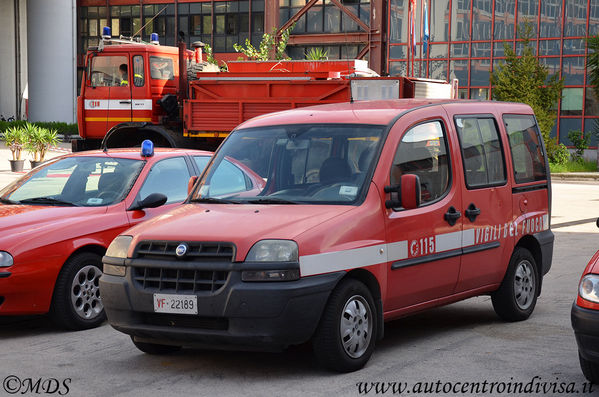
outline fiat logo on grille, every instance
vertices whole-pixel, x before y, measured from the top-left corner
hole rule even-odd
[[[185,256],[189,248],[187,244],[183,243],[181,243],[176,247],[175,252],[175,253],[177,257],[181,257]]]

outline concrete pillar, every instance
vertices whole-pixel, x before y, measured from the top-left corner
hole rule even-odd
[[[18,119],[24,116],[25,109],[23,95],[27,83],[26,24],[26,0],[0,0],[0,38],[0,92],[0,114],[6,118],[13,117]]]
[[[73,123],[76,119],[76,0],[27,0],[27,36],[29,68],[28,72],[29,82],[29,120],[34,121],[57,121]]]

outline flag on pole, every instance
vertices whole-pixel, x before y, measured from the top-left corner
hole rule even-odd
[[[430,37],[429,24],[427,5],[428,0],[423,0],[424,19],[423,26],[423,53],[426,58],[427,46],[428,48],[428,42]]]

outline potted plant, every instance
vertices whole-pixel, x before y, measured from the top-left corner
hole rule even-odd
[[[13,159],[9,160],[11,167],[12,172],[23,172],[24,161],[21,157],[22,151],[24,149],[27,139],[24,129],[19,127],[14,126],[6,129],[4,134],[4,138],[7,146],[11,151]]]
[[[27,150],[34,156],[33,160],[30,160],[31,168],[35,168],[44,161],[45,155],[49,147],[57,145],[58,141],[57,133],[55,130],[51,130],[29,124],[26,128],[28,127],[27,132],[28,139],[27,144]]]

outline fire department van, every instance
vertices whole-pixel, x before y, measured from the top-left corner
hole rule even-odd
[[[542,279],[551,267],[554,236],[550,229],[550,181],[545,150],[533,112],[528,105],[483,101],[434,100],[369,101],[308,107],[261,116],[240,125],[221,146],[200,178],[191,187],[186,204],[117,236],[106,253],[100,287],[109,323],[116,329],[130,335],[137,348],[149,354],[168,353],[185,346],[279,349],[311,340],[318,360],[326,367],[338,371],[352,371],[363,367],[373,352],[375,341],[383,337],[383,322],[478,295],[491,295],[494,311],[507,322],[528,319],[541,292]],[[241,166],[250,169],[265,180],[259,187],[246,178]]]

